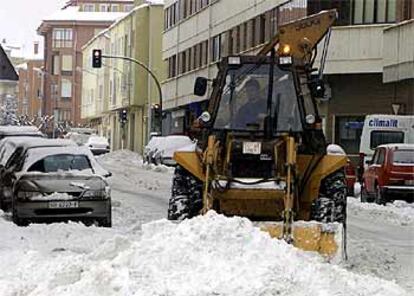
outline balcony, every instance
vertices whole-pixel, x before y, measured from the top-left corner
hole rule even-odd
[[[383,45],[383,83],[394,82],[406,79],[413,79],[414,77],[414,22],[414,18],[389,27],[384,30]]]
[[[328,52],[327,61],[325,69],[325,74],[342,74],[365,73],[381,73],[383,69],[383,30],[390,25],[382,24],[368,25],[348,26],[334,27],[332,31]],[[315,66],[319,64],[323,47],[323,41],[318,46],[318,55]]]

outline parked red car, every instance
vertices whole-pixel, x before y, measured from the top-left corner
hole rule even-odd
[[[361,201],[374,201],[379,204],[384,204],[389,201],[401,199],[412,202],[414,198],[414,144],[389,144],[377,146],[374,155],[363,175],[361,194]]]

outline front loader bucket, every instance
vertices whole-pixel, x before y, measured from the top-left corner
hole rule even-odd
[[[307,251],[312,251],[317,252],[330,262],[335,261],[341,261],[346,258],[345,249],[345,241],[343,235],[344,234],[343,225],[339,223],[322,223],[313,221],[309,222],[301,221],[293,222],[293,245],[298,248]],[[258,222],[254,223],[264,231],[269,233],[271,237],[281,239],[283,231],[283,222]]]

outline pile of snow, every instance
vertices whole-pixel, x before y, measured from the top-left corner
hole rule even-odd
[[[359,199],[348,197],[348,211],[351,211],[353,214],[365,217],[369,216],[371,218],[375,220],[381,221],[385,220],[393,224],[398,225],[406,226],[407,225],[414,225],[414,205],[406,202],[397,200],[392,203],[388,203],[384,206],[373,203],[361,203]]]
[[[212,213],[199,217],[177,224],[165,220],[161,220],[143,225],[142,236],[128,237],[118,235],[105,241],[91,241],[87,235],[84,239],[91,245],[86,244],[75,237],[68,240],[62,240],[60,245],[54,241],[48,244],[49,249],[36,249],[32,246],[34,234],[49,237],[49,233],[54,233],[59,225],[48,226],[36,225],[36,227],[8,229],[7,233],[14,232],[15,246],[7,246],[3,239],[0,242],[1,257],[9,256],[2,259],[2,268],[0,272],[0,295],[125,295],[152,296],[165,295],[174,296],[241,295],[246,296],[269,295],[348,295],[368,296],[376,295],[399,296],[406,295],[405,291],[394,283],[365,275],[357,275],[338,266],[325,263],[318,257],[300,251],[282,241],[271,239],[267,233],[262,232],[246,219],[240,218],[228,218]],[[0,221],[3,234],[5,222]],[[74,242],[80,245],[77,249],[72,247]],[[10,237],[6,241],[10,243]]]

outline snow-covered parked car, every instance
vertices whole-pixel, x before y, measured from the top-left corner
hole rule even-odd
[[[165,137],[159,136],[153,136],[145,147],[143,153],[143,158],[144,162],[149,163],[153,163],[155,164],[154,154],[155,154],[159,146],[161,146],[161,144]]]
[[[195,151],[196,147],[196,142],[192,141],[189,137],[180,135],[173,135],[169,136],[163,137],[163,140],[156,144],[156,150],[152,156],[156,165],[162,164],[169,166],[173,166],[177,164],[173,158],[175,151]]]
[[[85,144],[91,151],[94,155],[98,155],[103,154],[110,152],[110,146],[107,138],[100,136],[93,135],[88,138],[88,139]]]
[[[64,137],[64,139],[66,139],[70,140],[74,142],[78,145],[81,146],[86,144],[88,140],[91,135],[89,134],[83,134],[76,132],[68,132]]]
[[[19,160],[25,155],[28,150],[42,147],[46,148],[71,146],[76,148],[76,144],[73,141],[58,139],[36,138],[30,137],[9,137],[0,141],[0,207],[6,211],[11,206],[12,188],[13,181],[11,174],[15,169]]]
[[[40,147],[29,149],[15,163],[14,169],[10,171],[7,177],[12,180],[12,219],[18,225],[26,225],[31,222],[47,222],[72,220],[84,222],[88,224],[96,223],[100,226],[111,227],[111,205],[110,186],[104,178],[111,174],[104,170],[96,161],[90,150],[86,147],[71,147]]]
[[[13,126],[7,125],[9,126],[0,126],[0,140],[7,137],[25,136],[38,137],[46,137],[41,133],[37,127],[31,126]]]

